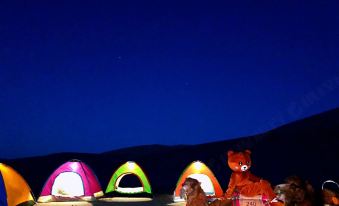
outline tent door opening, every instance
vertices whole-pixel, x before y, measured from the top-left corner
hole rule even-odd
[[[144,191],[144,189],[142,183],[137,175],[130,173],[128,174],[124,174],[119,177],[116,182],[115,188],[117,192],[125,193],[129,193],[133,194],[134,193],[140,193]]]
[[[63,172],[57,176],[53,184],[52,189],[52,195],[59,196],[75,197],[76,196],[84,196],[84,187],[83,182],[80,175],[74,172]]]
[[[213,184],[211,180],[207,175],[203,174],[192,174],[187,177],[193,178],[197,180],[201,183],[201,187],[206,194],[207,195],[215,195],[215,192]]]

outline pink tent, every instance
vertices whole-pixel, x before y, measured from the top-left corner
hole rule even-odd
[[[84,163],[78,160],[72,160],[65,163],[55,170],[49,178],[45,184],[37,202],[63,201],[74,200],[83,200],[87,201],[92,200],[103,195],[102,190],[97,178],[92,170]]]

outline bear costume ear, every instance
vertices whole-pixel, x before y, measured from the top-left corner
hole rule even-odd
[[[248,148],[247,150],[246,148],[245,153],[250,154],[251,154],[251,152]]]
[[[229,150],[227,154],[228,156],[228,157],[232,155],[234,152],[233,150]]]

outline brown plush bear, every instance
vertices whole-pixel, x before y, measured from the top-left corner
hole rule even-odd
[[[313,206],[318,205],[314,202],[316,202],[315,197],[315,192],[313,186],[307,181],[306,181],[295,175],[286,178],[284,184],[280,184],[276,186],[275,185],[275,190],[274,190],[277,195],[277,199],[283,202],[285,206]]]
[[[202,189],[199,181],[193,178],[187,177],[182,185],[182,188],[180,196],[182,197],[186,197],[186,206],[232,206],[232,200],[224,199],[217,199],[212,202],[209,204],[205,193]]]
[[[258,177],[252,174],[249,170],[251,166],[251,160],[250,156],[251,152],[250,150],[246,150],[243,152],[236,152],[232,151],[228,151],[228,164],[232,171],[233,171],[229,182],[228,188],[225,194],[225,198],[231,198],[235,191],[244,196],[251,197],[260,195],[264,195],[268,197],[269,201],[273,200],[276,196],[269,182]]]

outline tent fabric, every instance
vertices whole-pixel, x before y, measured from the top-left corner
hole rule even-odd
[[[2,163],[0,163],[0,205],[5,206],[30,206],[35,204],[35,201],[30,188],[27,183],[21,175],[12,168],[9,166]]]
[[[77,200],[90,200],[103,195],[101,187],[97,178],[92,170],[83,162],[76,160],[72,160],[63,164],[54,171],[50,176],[46,182],[43,188],[40,196],[37,202],[61,201],[64,199],[68,200],[73,198]],[[71,178],[75,176],[79,178]],[[78,188],[81,189],[80,193]]]
[[[205,185],[202,184],[202,188],[206,194],[209,198],[218,198],[223,196],[223,191],[217,179],[213,173],[203,162],[199,161],[194,161],[185,168],[178,181],[175,188],[173,197],[174,201],[183,201],[185,200],[180,198],[180,191],[185,180],[188,177],[196,178],[198,181],[204,181]]]
[[[4,183],[3,177],[1,173],[0,174],[0,205],[7,205],[7,198],[6,189]]]
[[[119,167],[113,174],[106,189],[106,194],[108,193],[112,193],[117,192],[123,194],[129,194],[146,193],[151,195],[152,193],[151,186],[149,181],[146,175],[139,165],[132,161],[128,161]],[[137,176],[139,179],[142,185],[142,187],[130,188],[120,188],[119,185],[120,180],[126,175],[129,175],[127,174],[132,174]]]

